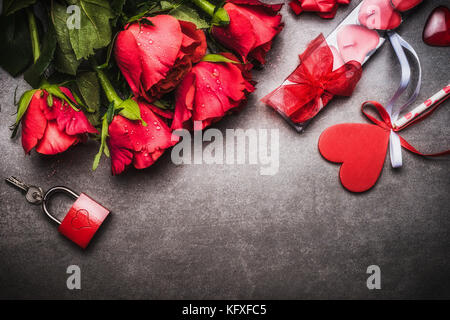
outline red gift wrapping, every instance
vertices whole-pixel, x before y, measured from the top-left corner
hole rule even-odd
[[[300,60],[300,64],[295,70],[287,79],[291,83],[286,85],[282,85],[264,97],[261,101],[270,106],[287,117],[294,123],[303,123],[309,120],[317,114],[335,95],[342,96],[350,96],[362,75],[362,68],[360,63],[356,61],[350,61],[333,71],[333,64],[334,58],[331,50],[321,33],[317,38],[310,42],[306,50],[299,56]]]
[[[288,4],[297,15],[304,11],[312,12],[316,12],[321,18],[330,19],[334,18],[338,8],[339,4],[349,4],[351,0],[293,0]]]

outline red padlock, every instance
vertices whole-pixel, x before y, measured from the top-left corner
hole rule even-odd
[[[110,211],[83,193],[79,195],[70,189],[65,187],[54,187],[47,191],[44,196],[42,202],[42,209],[48,217],[60,225],[58,231],[84,249],[87,247],[91,240],[106,218],[109,215]],[[47,206],[50,198],[57,193],[63,193],[67,194],[76,200],[64,218],[61,222],[50,213]]]

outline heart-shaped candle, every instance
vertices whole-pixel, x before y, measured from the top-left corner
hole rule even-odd
[[[347,62],[353,60],[357,61],[362,64],[369,52],[370,52],[376,48],[379,42],[379,36],[377,32],[373,30],[371,30],[359,25],[346,25],[339,30],[337,36],[337,40],[339,51],[344,61]]]
[[[421,3],[424,0],[390,0],[394,8],[399,11],[406,11],[411,9]]]
[[[340,171],[340,179],[343,186],[347,189],[353,192],[363,192],[369,190],[376,182],[383,168],[389,140],[389,132],[376,125],[366,124],[352,124],[348,123],[333,126],[325,130],[319,138],[319,150],[323,157],[331,162],[342,163]]]
[[[389,30],[397,28],[401,23],[402,20],[399,12],[395,11],[394,8],[389,0],[364,0],[359,13],[358,18],[359,22],[366,27],[371,29],[384,30]]]
[[[427,44],[433,46],[450,46],[450,9],[444,6],[439,6],[433,10],[428,19],[424,28],[423,35],[423,41]]]

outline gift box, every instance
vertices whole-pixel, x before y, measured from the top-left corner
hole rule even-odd
[[[387,32],[398,27],[402,21],[401,13],[414,7],[419,4],[422,0],[364,0],[348,15],[332,33],[325,38],[322,34],[310,42],[305,51],[299,55],[300,62],[298,67],[293,71],[279,87],[264,97],[261,101],[274,109],[298,132],[302,132],[311,120],[336,96],[350,96],[362,75],[362,67],[387,40]]]

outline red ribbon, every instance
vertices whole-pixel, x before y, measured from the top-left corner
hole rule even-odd
[[[297,15],[304,11],[317,12],[320,17],[329,19],[334,18],[339,4],[349,4],[351,0],[292,0],[289,4],[292,9]]]
[[[388,131],[392,130],[396,132],[400,131],[405,128],[420,121],[421,121],[433,113],[436,109],[444,100],[442,100],[434,106],[427,112],[423,114],[414,120],[401,127],[397,128],[392,125],[390,117],[388,113],[383,106],[379,103],[375,101],[368,101],[363,103],[361,109],[364,115],[371,121],[375,124],[384,129]],[[425,154],[420,152],[408,143],[405,139],[398,135],[400,139],[401,146],[411,152],[421,156],[434,157],[450,154],[450,149],[445,151],[429,154]],[[378,120],[373,116],[368,113],[364,110],[367,107],[374,107],[378,112],[382,120],[383,121]]]
[[[302,123],[308,121],[318,113],[335,95],[342,96],[350,96],[362,75],[362,71],[361,64],[356,61],[350,61],[339,68],[333,71],[333,54],[326,41],[323,35],[321,34],[309,44],[306,50],[300,56],[300,64],[287,80],[293,83],[281,86],[263,98],[262,101],[277,110],[282,112],[295,123]]]

